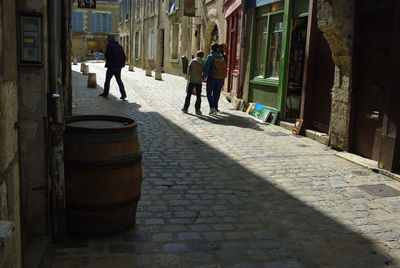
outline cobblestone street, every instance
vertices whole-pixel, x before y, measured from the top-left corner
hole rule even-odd
[[[181,77],[163,74],[163,81],[158,81],[151,77],[146,77],[144,70],[138,69],[129,73],[127,66],[121,74],[128,94],[127,101],[121,101],[116,81],[112,80],[109,98],[105,99],[99,96],[103,88],[105,73],[104,63],[89,63],[90,71],[97,73],[97,89],[86,88],[87,77],[79,73],[79,65],[73,67],[73,115],[99,114],[129,117],[137,121],[141,148],[143,152],[143,179],[141,199],[139,203],[135,228],[120,234],[101,238],[83,238],[71,237],[69,242],[54,245],[52,268],[109,267],[208,267],[250,268],[264,267],[400,267],[400,197],[377,197],[361,190],[358,185],[384,184],[400,190],[400,182],[356,165],[335,155],[336,151],[303,136],[295,136],[281,127],[256,121],[243,112],[230,110],[230,104],[221,96],[219,115],[209,116],[207,98],[202,99],[202,117],[194,114],[194,95],[187,115],[181,112],[184,100],[186,80]]]

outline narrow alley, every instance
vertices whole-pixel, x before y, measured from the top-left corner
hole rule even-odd
[[[370,195],[357,187],[363,185],[384,184],[400,190],[400,182],[363,168],[336,156],[336,151],[303,136],[296,136],[281,127],[258,122],[242,112],[230,110],[230,104],[221,97],[221,113],[209,117],[206,97],[202,101],[203,116],[194,116],[194,97],[187,115],[181,112],[184,99],[186,82],[184,78],[163,73],[163,81],[158,81],[146,76],[144,70],[136,68],[134,72],[128,72],[128,68],[123,69],[122,76],[128,95],[127,101],[120,101],[117,83],[112,81],[109,99],[99,97],[105,77],[104,63],[89,63],[90,71],[97,74],[97,89],[86,88],[87,77],[79,73],[79,65],[73,66],[73,115],[101,114],[122,116],[132,118],[138,123],[139,140],[143,156],[143,185],[134,228],[120,234],[99,238],[70,237],[69,242],[54,245],[52,268],[109,267],[236,267],[400,267],[400,197],[381,197]]]

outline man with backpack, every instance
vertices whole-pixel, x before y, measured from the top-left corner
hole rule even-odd
[[[220,111],[218,109],[218,104],[221,92],[222,87],[224,83],[224,79],[226,78],[227,64],[224,55],[220,53],[220,48],[218,43],[213,42],[211,46],[211,54],[207,56],[205,65],[204,66],[204,75],[206,78],[206,88],[208,103],[209,101],[210,110],[209,114],[211,115],[215,114]]]

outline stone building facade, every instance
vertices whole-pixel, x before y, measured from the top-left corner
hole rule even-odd
[[[201,49],[208,53],[211,41],[217,41],[221,42],[225,40],[226,23],[222,12],[224,1],[220,0],[195,1],[195,6],[189,6],[192,1],[178,0],[159,1],[159,0],[146,1],[138,0],[132,0],[132,17],[130,24],[128,19],[124,22],[120,24],[120,36],[126,35],[129,31],[126,27],[131,27],[130,31],[132,36],[130,49],[126,48],[127,51],[131,51],[133,65],[140,68],[152,68],[150,69],[162,68],[165,72],[178,75],[182,74],[180,58],[185,55],[189,60],[195,55],[196,51]],[[192,14],[188,15],[188,9],[191,9]]]
[[[120,21],[118,11],[119,5],[118,0],[104,0],[96,2],[96,9],[90,9],[78,8],[78,3],[76,0],[73,4],[72,19],[72,55],[80,61],[95,59],[93,52],[100,52],[104,53],[107,45],[107,36],[110,34],[118,35],[119,21]]]
[[[51,229],[53,223],[50,211],[52,196],[55,192],[52,179],[59,176],[54,176],[56,168],[52,169],[52,156],[51,149],[53,145],[50,141],[52,134],[50,130],[57,118],[56,113],[62,116],[69,111],[70,82],[69,61],[70,44],[69,39],[71,1],[37,1],[19,0],[17,1],[1,1],[0,6],[0,197],[0,267],[41,267],[40,263],[44,252],[53,239]],[[62,174],[62,169],[57,169],[58,174]]]

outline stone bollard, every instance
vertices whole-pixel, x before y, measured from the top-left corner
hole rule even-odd
[[[83,74],[84,68],[84,67],[86,64],[85,63],[81,63],[81,70],[80,70]]]
[[[162,80],[162,75],[161,68],[157,68],[155,71],[155,80]]]
[[[88,75],[89,73],[89,66],[87,65],[85,65],[83,71],[83,75]]]
[[[146,70],[146,71],[145,75],[151,77],[152,75],[152,71],[150,67],[149,66]]]
[[[73,65],[77,65],[77,58],[75,56],[73,59]]]
[[[97,88],[97,86],[96,73],[89,73],[88,78],[87,87],[90,88]]]
[[[129,70],[130,72],[134,72],[134,66],[133,65],[129,65]]]

